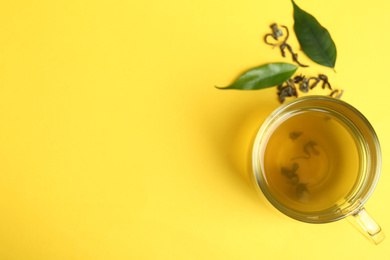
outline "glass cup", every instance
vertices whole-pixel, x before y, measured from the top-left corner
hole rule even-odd
[[[373,192],[379,179],[381,164],[381,154],[379,142],[373,128],[365,117],[355,108],[343,101],[331,97],[321,96],[306,96],[295,99],[280,106],[263,123],[255,139],[253,150],[253,172],[252,179],[257,190],[261,191],[272,205],[281,212],[294,219],[309,223],[327,223],[343,219],[350,216],[362,232],[376,244],[384,240],[384,234],[380,227],[365,210],[364,205]]]

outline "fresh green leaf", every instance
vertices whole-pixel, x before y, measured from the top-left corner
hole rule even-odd
[[[332,39],[327,29],[321,26],[321,24],[310,14],[304,11],[297,6],[293,0],[292,1],[294,9],[294,29],[299,42],[302,49],[305,54],[313,61],[321,65],[333,68],[335,67],[337,53],[335,44]]]
[[[292,76],[298,68],[298,66],[292,64],[284,63],[271,63],[264,65],[251,69],[246,72],[241,76],[231,85],[224,88],[216,87],[222,89],[227,89],[250,90],[255,90],[262,89],[282,84]]]

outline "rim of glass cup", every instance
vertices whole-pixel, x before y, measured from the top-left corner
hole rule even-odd
[[[339,220],[351,215],[360,210],[372,194],[378,182],[381,169],[381,151],[378,138],[372,126],[363,114],[351,105],[344,101],[332,97],[324,96],[313,95],[296,98],[281,105],[270,114],[265,120],[258,131],[254,142],[252,156],[252,164],[253,170],[252,179],[257,189],[261,191],[262,193],[273,206],[285,215],[297,220],[309,223],[326,223]],[[365,194],[360,191],[358,198],[352,203],[341,211],[341,209],[326,212],[305,212],[292,209],[280,202],[275,198],[270,193],[263,183],[261,160],[258,160],[261,149],[261,142],[270,125],[274,120],[276,118],[289,108],[294,105],[308,101],[317,100],[336,103],[345,107],[352,112],[357,115],[369,131],[375,146],[376,158],[376,168],[372,174],[373,177]]]

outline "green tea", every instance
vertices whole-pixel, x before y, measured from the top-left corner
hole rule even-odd
[[[262,165],[265,178],[265,184],[272,195],[285,206],[296,210],[309,212],[322,211],[336,207],[348,200],[363,174],[362,156],[364,148],[363,142],[359,141],[353,131],[347,120],[331,112],[322,110],[302,110],[285,115],[274,123],[265,136],[262,152],[264,157]]]

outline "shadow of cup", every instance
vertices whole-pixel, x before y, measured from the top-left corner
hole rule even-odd
[[[269,101],[263,100],[253,103],[247,104],[246,106],[239,109],[235,109],[229,116],[229,120],[224,123],[223,131],[219,131],[220,135],[214,135],[216,143],[216,147],[221,156],[222,162],[228,166],[231,170],[229,171],[236,175],[237,179],[244,181],[240,184],[237,184],[237,187],[241,187],[247,191],[254,203],[265,208],[271,212],[275,213],[276,216],[281,216],[276,214],[277,210],[269,203],[264,195],[258,191],[254,184],[253,179],[252,154],[254,142],[258,132],[265,119],[280,105],[273,100]]]
[[[238,175],[242,177],[248,184],[252,185],[251,178],[250,176],[253,174],[252,167],[252,153],[254,141],[260,127],[265,120],[278,105],[271,102],[244,109],[230,122],[231,126],[224,136],[224,141],[228,144],[226,147],[226,159],[228,163]]]

